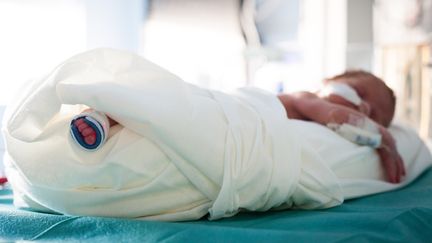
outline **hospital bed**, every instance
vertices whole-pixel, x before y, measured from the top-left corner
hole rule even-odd
[[[198,221],[180,222],[165,222],[96,217],[82,217],[43,213],[16,209],[13,205],[12,189],[6,187],[0,189],[0,242],[7,242],[25,240],[60,241],[119,242],[217,242],[291,242],[314,242],[429,242],[432,237],[432,167],[422,173],[417,179],[407,186],[397,190],[346,201],[341,205],[333,208],[322,210],[293,210],[277,211],[261,213],[243,212],[233,217],[214,221],[210,221],[205,217]]]
[[[268,241],[275,242],[339,242],[343,241],[356,242],[429,242],[432,238],[432,168],[424,173],[413,183],[404,188],[399,190],[348,201],[340,206],[331,209],[312,211],[290,210],[277,212],[255,213],[242,213],[234,217],[216,221],[208,221],[205,217],[201,220],[192,222],[161,222],[95,217],[76,217],[17,210],[12,206],[12,192],[8,189],[0,189],[0,241],[38,240],[49,241],[77,241],[106,242],[204,242],[264,242]]]
[[[82,216],[70,216],[21,210],[14,208],[12,204],[12,191],[8,188],[0,190],[0,241],[40,240],[47,241],[72,241],[111,242],[139,242],[143,241],[154,242],[166,241],[171,242],[231,242],[235,241],[256,242],[285,242],[294,241],[309,242],[313,241],[326,242],[338,242],[342,241],[357,242],[383,241],[400,242],[428,242],[432,237],[432,168],[423,171],[423,167],[416,167],[422,174],[407,186],[396,190],[350,200],[339,206],[328,209],[314,210],[290,210],[261,213],[243,212],[233,217],[213,221],[209,221],[206,216],[197,221],[179,222],[162,222],[139,220]],[[423,161],[415,148],[409,150],[413,161],[419,162],[410,165],[428,165],[430,161]],[[408,145],[412,144],[409,136],[401,136],[399,141]],[[307,139],[310,144],[328,141],[320,139]],[[302,129],[308,130],[314,126],[318,129],[317,124],[310,123]],[[339,155],[341,146],[329,146],[335,150]],[[327,137],[331,131],[327,130],[323,136]],[[315,133],[310,131],[311,138],[315,138]],[[52,201],[59,201],[60,197],[56,196]],[[360,174],[356,169],[354,174]],[[410,147],[405,145],[401,148]]]

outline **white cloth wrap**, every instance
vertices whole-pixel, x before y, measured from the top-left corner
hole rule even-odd
[[[9,107],[3,127],[7,150],[5,158],[8,176],[15,191],[15,201],[18,206],[76,215],[93,215],[123,217],[147,217],[166,220],[181,220],[199,218],[209,212],[212,219],[233,215],[240,209],[263,211],[271,208],[292,206],[307,207],[326,207],[342,203],[342,194],[336,178],[317,156],[303,156],[304,148],[300,137],[287,119],[284,109],[275,96],[256,89],[243,89],[232,95],[207,90],[188,84],[161,68],[135,55],[124,52],[106,49],[99,49],[78,55],[66,61],[45,78],[36,83],[13,104]],[[68,126],[71,119],[81,107],[77,104],[83,104],[109,115],[121,124],[112,128],[107,142],[97,151],[89,152],[79,149],[70,138]],[[306,162],[323,168],[317,178],[302,177],[302,164]],[[303,187],[299,186],[302,181],[312,184]]]
[[[133,54],[109,49],[99,49],[75,56],[60,65],[51,74],[35,83],[9,106],[2,128],[6,145],[5,162],[7,175],[14,190],[14,201],[17,206],[34,210],[51,211],[72,215],[89,215],[119,217],[139,217],[162,220],[187,220],[200,218],[209,212],[211,220],[233,215],[241,209],[263,211],[273,208],[280,209],[289,207],[316,208],[330,207],[343,202],[343,192],[339,180],[329,167],[344,168],[336,160],[326,161],[326,150],[319,149],[304,138],[309,129],[297,121],[286,119],[285,111],[277,98],[272,95],[256,89],[242,89],[231,95],[199,88],[186,83],[165,70]],[[69,124],[73,116],[82,109],[80,103],[109,115],[121,124],[111,128],[106,144],[96,151],[88,152],[77,147],[69,134]],[[355,146],[324,127],[319,127],[328,133],[317,143],[323,146],[322,139],[329,137],[340,143],[335,146]],[[361,195],[376,192],[369,188],[360,188],[349,195]],[[376,158],[372,151],[371,158]]]

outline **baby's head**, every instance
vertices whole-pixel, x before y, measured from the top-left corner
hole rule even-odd
[[[340,96],[336,95],[330,95],[325,98],[331,102],[343,105],[359,111],[365,114],[373,120],[386,127],[389,126],[394,116],[396,100],[393,91],[380,79],[369,72],[358,70],[354,70],[352,71],[347,71],[342,74],[336,76],[325,80],[323,84],[328,85],[334,83],[341,84],[339,83],[346,84],[353,88],[361,99],[358,104],[348,101]]]

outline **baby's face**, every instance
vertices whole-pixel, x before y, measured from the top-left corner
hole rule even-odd
[[[393,118],[394,114],[394,100],[392,92],[382,81],[378,79],[368,78],[340,78],[340,79],[329,81],[327,82],[337,82],[344,83],[352,87],[357,93],[362,100],[361,105],[355,105],[340,97],[330,97],[329,101],[342,105],[349,107],[363,113],[378,123],[386,127],[388,126]]]

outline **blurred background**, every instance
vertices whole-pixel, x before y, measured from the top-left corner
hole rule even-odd
[[[43,76],[68,57],[93,48],[108,47],[128,50],[139,54],[168,69],[188,82],[214,89],[227,91],[244,85],[254,85],[275,93],[317,89],[324,78],[338,74],[349,68],[364,69],[382,78],[394,89],[398,99],[397,119],[411,125],[425,138],[431,137],[431,85],[432,0],[206,0],[0,0],[0,105],[5,106],[26,81]]]

